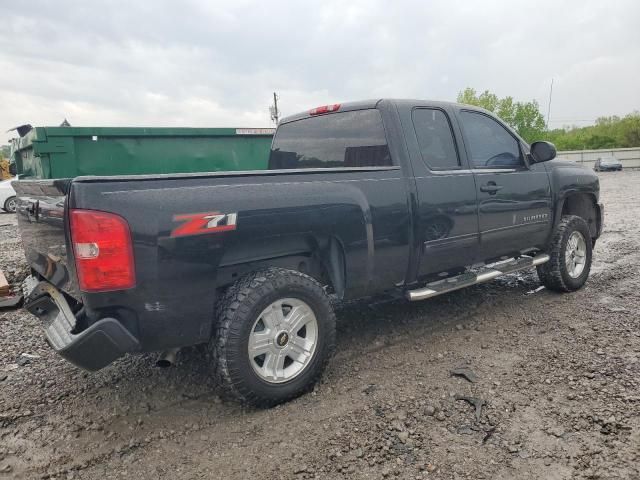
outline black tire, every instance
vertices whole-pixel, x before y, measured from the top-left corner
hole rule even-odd
[[[15,205],[16,197],[14,196],[10,196],[12,197],[7,198],[4,203],[3,208],[6,212],[13,213],[17,212],[16,211],[16,203]]]
[[[578,216],[572,215],[565,215],[561,219],[554,233],[547,252],[551,258],[548,262],[537,267],[538,276],[543,285],[551,290],[559,292],[568,292],[580,289],[585,283],[589,275],[592,259],[592,242],[588,226],[584,219]],[[570,275],[565,262],[567,245],[569,238],[575,231],[579,232],[583,237],[585,241],[585,248],[586,252],[584,268],[580,275],[574,278]]]
[[[217,381],[222,388],[224,397],[258,407],[267,408],[292,399],[312,389],[320,377],[335,349],[335,316],[327,294],[321,285],[314,279],[300,272],[278,268],[270,268],[247,275],[230,287],[218,301],[215,335],[209,344]],[[318,328],[315,350],[302,371],[290,380],[283,383],[271,383],[264,380],[254,371],[248,351],[249,336],[262,311],[274,302],[284,298],[293,298],[304,301],[311,309],[316,318]]]

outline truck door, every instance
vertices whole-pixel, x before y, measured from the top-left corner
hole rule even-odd
[[[479,260],[485,261],[526,252],[528,250],[544,247],[551,227],[552,215],[552,205],[549,181],[545,166],[541,164],[528,165],[524,156],[523,145],[518,138],[497,120],[482,112],[461,109],[458,113],[469,163],[475,176],[477,190],[480,239]]]
[[[407,143],[409,149],[416,182],[417,198],[416,233],[420,251],[416,274],[420,277],[450,271],[455,268],[473,264],[478,250],[478,231],[476,191],[473,174],[459,154],[461,146],[457,145],[454,134],[455,122],[451,121],[447,106],[441,107],[416,107],[407,111],[404,121]]]

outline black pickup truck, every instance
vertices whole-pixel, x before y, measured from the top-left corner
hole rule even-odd
[[[542,283],[549,289],[568,292],[582,287],[589,274],[593,247],[604,225],[598,180],[593,172],[572,162],[555,160],[555,147],[547,141],[528,144],[493,114],[474,107],[442,102],[386,99],[324,106],[282,120],[273,141],[267,171],[136,176],[80,177],[71,179],[13,182],[18,196],[19,227],[32,274],[25,283],[26,308],[41,319],[49,344],[66,359],[87,370],[100,369],[127,352],[172,351],[180,347],[207,343],[212,372],[230,396],[254,405],[267,406],[290,399],[314,386],[335,347],[334,300],[398,293],[413,302],[489,280],[503,274],[536,266]]]

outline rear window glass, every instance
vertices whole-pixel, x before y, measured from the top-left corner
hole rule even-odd
[[[336,113],[308,118],[285,124],[278,128],[269,159],[269,169],[339,168],[392,166],[391,160],[380,113],[375,109]]]

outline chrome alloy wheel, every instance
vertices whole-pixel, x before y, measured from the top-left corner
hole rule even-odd
[[[565,257],[565,263],[569,276],[576,278],[580,276],[584,270],[586,261],[586,254],[587,250],[586,245],[586,241],[583,235],[578,231],[573,231],[566,244]]]
[[[270,383],[281,383],[291,380],[304,371],[313,357],[318,341],[318,323],[315,315],[309,305],[299,299],[285,298],[276,301],[263,310],[255,322],[250,332],[248,344],[248,352],[251,365],[255,373],[263,380]]]

